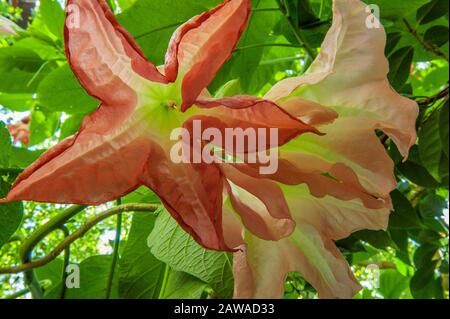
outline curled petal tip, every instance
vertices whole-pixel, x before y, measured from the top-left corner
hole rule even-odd
[[[165,71],[168,81],[173,82],[177,80],[182,81],[182,91],[183,103],[182,110],[187,110],[194,102],[204,88],[211,82],[222,66],[230,57],[247,25],[251,11],[250,0],[226,0],[215,8],[191,19],[176,30],[170,42],[166,56]]]

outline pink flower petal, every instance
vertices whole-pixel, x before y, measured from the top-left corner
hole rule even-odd
[[[67,0],[67,13],[65,29],[65,44],[66,54],[72,69],[85,89],[93,96],[109,105],[113,104],[126,103],[136,98],[135,91],[143,90],[147,81],[167,83],[164,76],[160,74],[156,67],[145,58],[142,52],[127,31],[119,25],[105,0],[94,1],[88,0]]]
[[[250,0],[225,0],[223,3],[211,10],[193,18],[179,28],[174,34],[171,40],[166,57],[165,73],[170,82],[181,78],[183,104],[180,110],[185,111],[193,104],[201,92],[213,79],[223,64],[228,60],[237,44],[243,31],[247,25],[251,9]]]

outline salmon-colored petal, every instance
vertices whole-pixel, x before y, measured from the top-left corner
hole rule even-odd
[[[227,185],[228,195],[233,207],[241,217],[243,223],[247,229],[260,238],[267,240],[277,240],[289,236],[294,229],[295,225],[290,214],[288,206],[280,187],[274,182],[269,180],[252,178],[243,174],[228,164],[222,164],[221,169],[224,175],[227,179]]]
[[[289,272],[297,271],[317,290],[320,298],[352,298],[361,288],[354,277],[349,266],[332,241],[319,232],[312,226],[297,220],[297,229],[291,237],[274,242],[262,240],[246,232],[245,240],[247,244],[241,247],[241,251],[234,253],[233,270],[235,281],[235,298],[282,298],[284,291],[284,284]]]
[[[331,123],[338,118],[338,113],[331,108],[297,97],[293,97],[280,102],[280,107],[287,112],[293,116],[301,120],[305,123],[311,126],[315,127]]]
[[[370,127],[375,127],[384,130],[395,142],[403,155],[407,156],[409,148],[416,142],[415,122],[418,115],[418,108],[415,102],[399,95],[390,85],[387,79],[389,68],[384,51],[386,40],[386,35],[383,28],[368,28],[365,23],[369,15],[366,11],[367,5],[359,0],[335,0],[333,7],[333,24],[325,39],[318,57],[304,76],[287,79],[278,83],[266,96],[267,99],[278,101],[289,96],[298,96],[332,108],[337,111],[340,117],[353,117],[366,119],[372,123]]]
[[[176,164],[168,157],[166,150],[159,147],[153,147],[142,177],[143,183],[157,193],[167,209],[183,228],[199,243],[206,248],[215,250],[228,251],[233,251],[232,247],[227,246],[223,235],[222,222],[222,208],[223,178],[221,172],[215,165],[182,163]]]
[[[224,205],[222,211],[222,225],[225,242],[227,246],[235,249],[236,251],[240,249],[240,246],[244,244],[243,232],[243,228],[241,223],[234,212],[231,209]]]
[[[375,209],[390,206],[389,194],[396,186],[394,174],[394,164],[379,141],[374,131],[364,119],[344,118],[336,120],[333,124],[321,126],[324,136],[305,134],[292,141],[280,148],[277,171],[261,177],[272,179],[287,185],[293,185],[306,184],[312,196],[321,198],[327,195],[346,201],[357,198],[361,200],[368,209]],[[260,171],[263,164],[258,162],[254,164],[248,163],[238,163],[233,165],[241,171],[253,177],[260,178]]]
[[[65,48],[68,59],[73,71],[86,90],[92,95],[108,105],[127,103],[131,100],[136,99],[136,91],[144,90],[148,81],[167,83],[166,78],[160,74],[155,66],[147,60],[140,49],[126,30],[119,25],[105,0],[92,1],[88,0],[67,0],[67,14],[65,28]]]
[[[316,128],[303,122],[290,114],[271,101],[265,100],[250,96],[237,96],[214,100],[202,100],[196,101],[196,107],[192,110],[193,114],[185,124],[187,126],[195,120],[201,121],[203,131],[210,128],[221,130],[223,139],[227,136],[226,129],[239,129],[245,131],[252,128],[256,139],[254,145],[247,145],[243,146],[245,153],[260,152],[273,147],[277,147],[281,146],[300,135],[304,133],[310,133],[320,134]],[[276,135],[271,136],[271,132],[276,131]],[[222,145],[225,145],[226,140],[222,140]]]
[[[223,64],[228,60],[236,46],[247,24],[251,10],[250,0],[225,0],[223,3],[209,11],[193,18],[176,30],[170,42],[166,57],[165,72],[168,79],[172,82],[178,79],[181,83],[183,101],[181,110],[185,111],[193,104],[201,92],[213,79]]]
[[[5,201],[26,200],[51,203],[57,203],[90,204],[94,205],[101,204],[128,193],[140,185],[140,178],[150,150],[150,141],[142,133],[142,127],[133,122],[132,117],[124,121],[116,114],[124,115],[124,107],[101,106],[95,113],[86,118],[78,134],[67,139],[45,153],[19,176]]]
[[[328,238],[335,240],[346,238],[355,232],[366,229],[373,230],[386,230],[388,226],[389,217],[391,210],[391,202],[388,198],[385,204],[370,208],[358,197],[344,200],[330,195],[320,197],[311,196],[309,189],[306,185],[299,185],[297,186],[284,186],[283,189],[289,208],[295,220],[301,220],[306,222],[314,227]]]
[[[350,118],[337,119],[333,124],[322,126],[320,130],[326,134],[317,139],[314,135],[304,135],[284,147],[281,151],[280,158],[290,163],[303,172],[314,172],[320,174],[329,174],[339,181],[348,184],[377,198],[387,198],[392,190],[396,188],[396,181],[394,175],[394,164],[376,135],[375,128],[370,121],[364,119]],[[345,168],[352,170],[346,172]]]

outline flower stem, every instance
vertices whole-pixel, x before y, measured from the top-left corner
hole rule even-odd
[[[126,204],[112,208],[97,215],[90,220],[85,222],[79,229],[68,236],[55,248],[47,255],[37,260],[31,261],[15,267],[0,268],[0,274],[9,274],[20,273],[32,269],[44,266],[55,259],[69,246],[75,241],[80,238],[99,223],[106,219],[119,213],[136,212],[155,212],[159,207],[159,205],[151,204]]]

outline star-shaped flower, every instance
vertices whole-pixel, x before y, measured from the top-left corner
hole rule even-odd
[[[79,132],[49,150],[19,176],[5,201],[26,200],[51,203],[101,204],[115,199],[143,185],[152,189],[181,226],[205,247],[218,250],[233,250],[223,242],[222,211],[223,174],[218,164],[177,164],[170,159],[170,151],[174,142],[169,139],[173,129],[190,126],[194,118],[200,120],[204,128],[215,127],[223,131],[227,128],[277,128],[279,132],[278,144],[281,145],[304,132],[317,132],[314,128],[293,117],[272,102],[248,96],[234,97],[211,101],[205,89],[232,53],[247,24],[251,8],[249,0],[227,0],[211,10],[193,18],[178,28],[170,41],[163,73],[147,59],[127,31],[119,25],[105,0],[68,0],[65,33],[65,48],[69,63],[80,82],[89,93],[101,101],[101,107],[85,119]],[[282,198],[273,198],[274,203],[280,202],[280,216],[289,216],[288,209]]]

